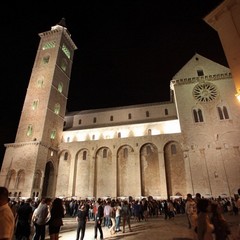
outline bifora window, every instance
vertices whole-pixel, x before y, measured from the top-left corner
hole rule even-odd
[[[56,130],[52,130],[50,135],[50,139],[55,139],[56,135]]]
[[[33,127],[30,123],[30,125],[28,125],[27,134],[27,136],[31,136],[33,131]]]
[[[69,49],[67,48],[65,44],[63,44],[62,49],[62,50],[69,59],[70,59],[70,55],[71,57]]]
[[[48,49],[55,48],[56,44],[56,42],[54,41],[50,41],[45,43],[44,42],[42,49],[44,50]]]

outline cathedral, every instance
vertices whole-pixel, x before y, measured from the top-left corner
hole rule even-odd
[[[135,198],[150,196],[159,199],[184,196],[188,193],[194,194],[199,192],[206,197],[226,197],[233,196],[239,187],[240,179],[240,108],[235,93],[236,89],[230,68],[221,65],[197,53],[174,75],[170,82],[170,101],[111,108],[107,108],[70,112],[66,113],[66,109],[74,52],[77,48],[66,26],[64,18],[58,23],[46,32],[39,33],[40,40],[30,78],[14,143],[5,144],[6,149],[0,175],[0,185],[8,187],[11,197],[55,197],[83,199],[88,198],[125,198],[131,196]]]

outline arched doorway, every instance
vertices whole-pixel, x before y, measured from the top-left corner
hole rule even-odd
[[[53,197],[54,195],[54,188],[53,190],[54,183],[53,185],[54,177],[54,167],[51,161],[47,162],[43,181],[42,192],[42,197]]]

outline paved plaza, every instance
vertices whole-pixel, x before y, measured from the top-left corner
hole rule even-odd
[[[122,239],[131,240],[141,239],[146,240],[192,240],[192,230],[188,228],[187,222],[186,215],[179,214],[174,217],[176,218],[169,220],[165,220],[163,215],[153,218],[149,218],[148,222],[142,221],[138,222],[131,218],[132,233],[128,231],[128,227],[127,226],[124,233],[120,232],[114,235],[111,235],[108,228],[102,227],[104,235],[104,239],[114,240],[118,240]],[[76,234],[77,224],[75,218],[66,217],[64,220],[64,225],[61,230],[60,235],[60,240],[76,240]],[[238,225],[240,221],[240,215],[236,216],[228,214],[224,215],[228,222],[230,226],[232,233],[230,240],[238,240],[236,237]],[[87,224],[84,240],[94,240],[94,222],[90,220]],[[45,239],[49,239],[48,234]],[[98,232],[98,240],[100,237]]]

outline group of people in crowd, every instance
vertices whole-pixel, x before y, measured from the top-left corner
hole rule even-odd
[[[176,214],[186,214],[186,220],[189,228],[192,232],[194,240],[226,240],[231,232],[228,223],[224,218],[223,213],[231,210],[235,215],[240,214],[240,188],[235,199],[221,198],[215,199],[203,198],[199,192],[194,197],[189,192],[186,199],[181,198],[162,200],[157,200],[150,197],[137,200],[130,197],[127,199],[103,199],[99,198],[97,201],[88,199],[82,200],[64,200],[60,198],[42,198],[40,202],[29,199],[18,201],[11,201],[9,197],[8,189],[0,186],[0,240],[31,240],[44,240],[46,235],[46,228],[51,240],[58,240],[60,231],[63,224],[63,219],[66,215],[75,218],[77,222],[76,236],[76,240],[83,240],[85,235],[86,225],[87,221],[94,221],[94,227],[93,236],[96,240],[99,234],[100,239],[104,239],[102,226],[108,228],[111,235],[115,235],[119,232],[132,231],[131,225],[131,221],[148,221],[149,217],[156,217],[163,214],[165,220],[174,218]]]

